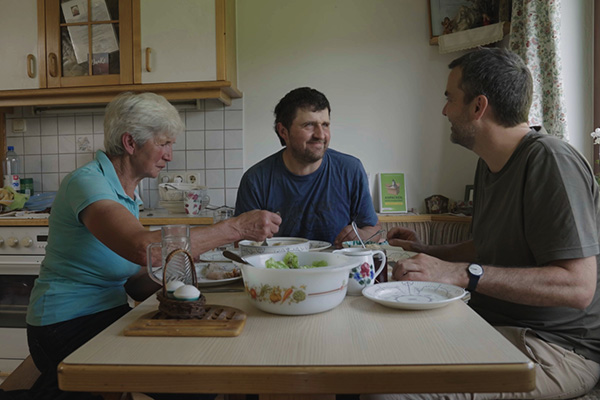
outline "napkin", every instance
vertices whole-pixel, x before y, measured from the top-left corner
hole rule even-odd
[[[441,54],[463,50],[496,42],[502,40],[503,36],[503,22],[489,25],[449,34],[442,35],[438,36],[439,52]]]

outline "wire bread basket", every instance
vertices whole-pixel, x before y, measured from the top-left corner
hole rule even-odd
[[[205,296],[201,294],[198,300],[191,301],[187,300],[181,300],[173,299],[168,297],[166,288],[167,282],[167,270],[172,260],[177,258],[186,257],[188,262],[192,266],[189,270],[191,274],[192,285],[198,288],[197,278],[192,255],[187,251],[183,249],[176,249],[169,254],[165,261],[162,283],[163,285],[161,290],[157,292],[157,298],[159,302],[159,311],[164,314],[167,318],[185,319],[198,318],[205,314],[204,307],[206,300]],[[177,268],[179,262],[171,263]]]

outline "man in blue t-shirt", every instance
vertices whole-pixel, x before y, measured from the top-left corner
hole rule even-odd
[[[283,149],[252,166],[243,176],[239,187],[235,215],[251,210],[261,209],[279,213],[283,219],[277,236],[290,236],[331,242],[338,248],[345,241],[357,239],[351,225],[352,221],[356,222],[360,236],[364,239],[368,238],[379,230],[378,218],[375,212],[369,190],[367,176],[361,162],[357,158],[328,148],[330,137],[330,106],[326,96],[314,89],[305,87],[290,91],[275,108],[275,129]]]

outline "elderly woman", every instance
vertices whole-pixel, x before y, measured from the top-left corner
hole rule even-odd
[[[53,205],[49,221],[49,239],[40,273],[33,288],[27,315],[29,348],[32,358],[42,374],[31,392],[46,393],[46,398],[67,398],[70,394],[59,392],[57,384],[57,366],[66,356],[130,310],[127,300],[127,293],[135,300],[143,300],[158,290],[159,286],[151,280],[145,270],[147,245],[161,240],[159,231],[148,231],[139,223],[138,201],[133,193],[141,179],[148,177],[156,178],[172,157],[172,147],[178,134],[184,131],[184,126],[176,109],[163,97],[150,93],[134,94],[125,92],[109,103],[106,109],[104,126],[106,151],[97,151],[95,160],[74,171],[64,178]],[[191,229],[192,253],[194,257],[217,246],[243,239],[263,240],[277,232],[281,219],[277,214],[256,210],[208,227]],[[85,398],[79,393],[72,398]],[[153,264],[161,263],[158,256]]]

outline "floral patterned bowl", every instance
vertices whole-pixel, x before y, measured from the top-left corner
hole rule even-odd
[[[359,261],[345,255],[319,252],[296,252],[300,265],[309,265],[316,261],[326,261],[328,266],[305,269],[269,269],[265,267],[266,260],[272,258],[277,261],[282,261],[286,253],[263,254],[244,257],[249,264],[235,263],[241,270],[247,295],[251,303],[259,309],[270,313],[286,315],[303,315],[323,312],[334,308],[340,304],[345,298],[348,286],[349,271],[358,265]]]

